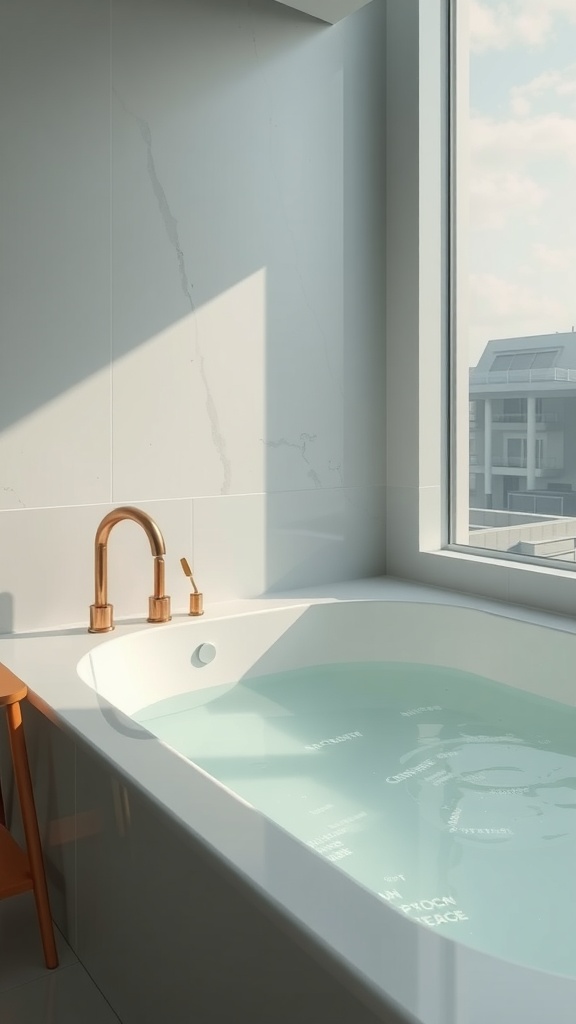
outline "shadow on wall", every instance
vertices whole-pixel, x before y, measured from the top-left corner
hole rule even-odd
[[[384,312],[383,308],[385,67],[386,0],[376,0],[333,27],[271,0],[113,0],[112,4],[28,1],[9,9],[2,37],[6,53],[0,64],[0,131],[7,142],[0,219],[4,253],[0,330],[8,339],[0,380],[0,499],[6,509],[35,508],[65,527],[61,509],[72,505],[70,535],[83,529],[88,509],[99,504],[235,496],[236,502],[194,501],[193,535],[206,558],[223,564],[225,597],[370,574],[382,571]],[[27,518],[19,516],[17,526],[28,547]],[[62,621],[78,621],[69,601]],[[221,582],[209,563],[206,578]]]
[[[271,125],[257,116],[271,100],[263,94],[267,74],[295,48],[318,37],[328,26],[271,0],[209,0],[88,3],[76,7],[61,0],[47,7],[43,0],[30,0],[6,13],[0,71],[0,128],[6,141],[0,226],[7,258],[2,261],[3,284],[0,323],[4,337],[18,340],[3,352],[1,431],[105,368],[270,261],[276,240],[268,237],[270,188],[266,151]]]
[[[321,584],[356,576],[370,576],[384,572],[383,486],[385,479],[384,381],[385,377],[385,244],[386,4],[375,2],[349,17],[300,51],[301,63],[299,105],[302,116],[301,158],[305,154],[304,209],[292,226],[290,271],[294,272],[291,290],[294,319],[287,320],[273,268],[269,271],[266,374],[266,483],[267,501],[266,562],[267,584],[275,590],[292,589],[308,579]],[[313,67],[334,68],[318,82],[315,96],[306,95],[307,84],[314,78]],[[293,172],[299,157],[286,153],[286,164]],[[288,542],[300,525],[298,544]],[[285,176],[283,192],[289,194],[290,180]],[[294,334],[294,320],[301,326]]]
[[[13,594],[6,592],[0,592],[0,634],[5,633],[12,633],[14,626],[14,603]]]

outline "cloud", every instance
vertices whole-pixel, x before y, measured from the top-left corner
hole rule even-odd
[[[477,307],[476,319],[491,320],[495,318],[502,322],[536,318],[547,324],[547,329],[550,330],[550,320],[562,313],[562,306],[555,298],[547,297],[535,292],[532,287],[489,273],[470,274],[470,302]]]
[[[473,160],[496,160],[500,166],[507,164],[510,159],[522,159],[525,163],[536,162],[546,158],[556,159],[565,158],[576,167],[576,119],[555,112],[523,119],[511,118],[499,120],[489,117],[475,116],[471,118],[470,135],[471,152]]]
[[[569,329],[566,304],[558,294],[554,295],[533,287],[530,283],[522,283],[490,273],[476,273],[469,276],[469,317],[470,331],[469,346],[470,364],[474,366],[489,340],[508,337],[527,337],[540,334],[547,334]]]
[[[549,270],[555,272],[570,272],[576,276],[576,246],[572,247],[559,247],[551,246],[545,243],[533,243],[532,250],[534,256],[544,270]]]
[[[510,98],[511,112],[518,117],[525,117],[532,113],[534,102],[543,98],[549,98],[555,100],[572,100],[576,102],[576,63],[556,72],[550,71],[543,73],[524,85],[516,86],[511,89]]]
[[[472,49],[477,52],[489,50],[503,50],[514,46],[537,47],[544,45],[554,33],[563,16],[576,24],[576,0],[502,0],[496,5],[488,0],[470,0],[470,37]]]
[[[494,170],[472,176],[470,183],[471,226],[480,229],[500,229],[511,219],[517,217],[527,218],[541,208],[549,195],[549,191],[532,178],[517,172]]]
[[[476,110],[471,110],[467,129],[462,125],[462,145],[468,150],[463,166],[468,165],[470,205],[469,272],[461,280],[461,299],[467,308],[470,361],[475,363],[489,339],[546,334],[568,330],[576,320],[576,187],[576,55],[569,66],[559,66],[555,43],[562,33],[575,38],[576,0],[470,0],[471,41],[476,53],[508,50],[503,61],[472,60],[471,70],[475,82]],[[538,63],[538,74],[526,79],[526,68]],[[528,54],[538,48],[537,58]]]

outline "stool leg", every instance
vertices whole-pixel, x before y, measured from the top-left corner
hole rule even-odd
[[[27,851],[34,887],[34,893],[46,965],[50,969],[58,966],[58,961],[50,909],[37,819],[23,729],[21,710],[19,701],[6,706],[9,737],[26,841]]]

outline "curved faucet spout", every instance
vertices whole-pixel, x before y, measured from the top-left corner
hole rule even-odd
[[[113,616],[113,606],[108,603],[107,591],[108,587],[108,541],[111,530],[118,523],[125,520],[131,520],[139,524],[144,530],[148,538],[154,560],[154,593],[149,599],[149,611],[148,622],[165,622],[170,620],[170,598],[165,594],[164,555],[166,551],[164,539],[159,527],[149,515],[140,509],[126,506],[115,509],[108,513],[98,526],[95,537],[95,603],[90,606],[90,632],[105,632],[114,629]]]

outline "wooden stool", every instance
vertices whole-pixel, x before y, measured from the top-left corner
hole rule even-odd
[[[46,966],[53,969],[59,965],[51,916],[38,826],[24,736],[20,703],[27,697],[27,686],[0,662],[0,705],[6,707],[9,740],[26,842],[27,854],[23,851],[13,838],[4,824],[0,824],[0,900],[33,889]]]

